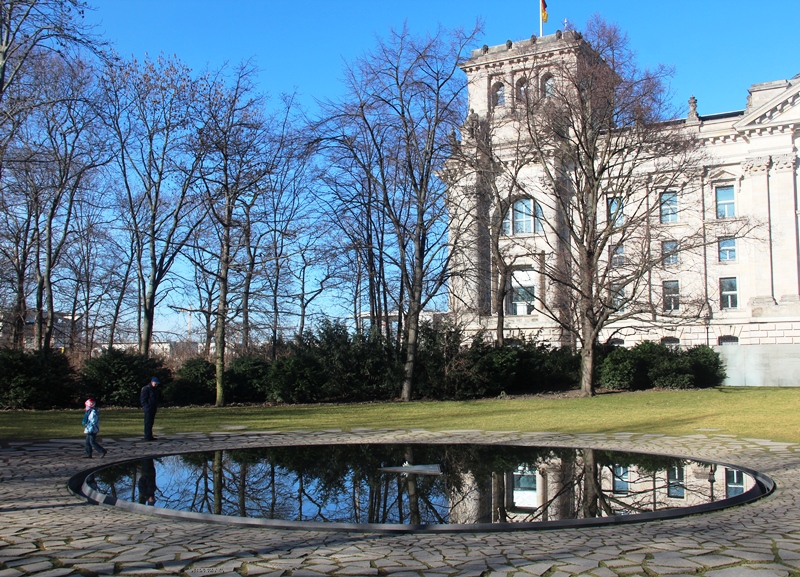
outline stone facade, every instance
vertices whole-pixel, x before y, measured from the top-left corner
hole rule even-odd
[[[698,114],[696,99],[690,98],[687,117],[676,121],[698,140],[702,160],[695,178],[676,187],[676,230],[691,226],[704,236],[703,245],[664,266],[651,269],[652,287],[666,287],[669,282],[679,288],[681,304],[699,295],[704,304],[693,315],[654,314],[650,322],[611,322],[601,335],[601,342],[613,339],[627,347],[647,339],[685,347],[697,345],[753,347],[741,354],[756,364],[768,358],[778,376],[747,374],[729,347],[724,347],[730,384],[788,385],[784,372],[792,369],[791,359],[800,355],[800,219],[797,151],[800,146],[800,74],[791,79],[751,85],[744,110],[707,115]],[[588,45],[573,31],[476,50],[462,66],[468,77],[469,115],[464,125],[460,146],[468,146],[479,130],[491,129],[494,149],[513,148],[514,133],[503,127],[527,91],[547,92],[552,81],[551,64],[580,66]],[[481,175],[462,169],[458,178],[451,178],[451,234],[454,250],[454,277],[450,287],[450,311],[470,330],[493,331],[497,313],[491,302],[492,288],[498,282],[485,232],[476,223],[475,215],[494,211],[493,199],[482,192]],[[506,336],[529,335],[554,345],[565,344],[564,331],[533,306],[522,311],[506,298],[504,327]],[[514,240],[520,262],[559,258],[553,243],[537,242],[537,230],[530,229],[530,240]],[[558,289],[530,273],[526,290],[553,300]],[[541,179],[541,168],[533,167],[527,172],[521,171],[519,178]],[[544,206],[541,213],[530,217],[558,218]],[[652,251],[664,249],[650,245]]]

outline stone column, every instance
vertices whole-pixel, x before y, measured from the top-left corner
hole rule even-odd
[[[771,218],[773,211],[779,209],[771,207],[768,169],[770,164],[770,156],[761,156],[746,159],[742,164],[742,168],[745,175],[745,181],[749,187],[751,215],[757,222],[763,223],[766,228],[758,230],[756,236],[761,237],[766,237],[766,246],[761,240],[750,240],[755,250],[751,261],[753,269],[747,275],[748,290],[741,286],[741,278],[739,287],[741,299],[741,292],[751,295],[748,304],[753,307],[775,305],[773,278],[774,269],[772,256],[773,240],[773,226]],[[737,211],[740,206],[737,201]]]
[[[449,191],[450,208],[449,237],[451,254],[450,275],[450,311],[460,322],[471,323],[482,310],[482,285],[486,282],[489,272],[485,263],[486,257],[482,248],[488,245],[482,234],[483,225],[479,212],[479,195],[476,189],[476,177],[470,175],[451,187]]]
[[[795,176],[796,158],[794,153],[773,156],[769,183],[771,206],[772,239],[773,243],[772,252],[774,277],[774,293],[781,303],[800,303],[800,256],[798,252],[797,181]]]

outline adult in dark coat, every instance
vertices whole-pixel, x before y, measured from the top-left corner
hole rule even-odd
[[[152,377],[149,384],[142,388],[140,395],[140,402],[144,412],[144,439],[148,441],[156,440],[152,432],[154,421],[158,406],[159,398],[158,386],[161,384],[157,377]]]

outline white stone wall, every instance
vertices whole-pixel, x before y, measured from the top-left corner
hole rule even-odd
[[[680,218],[673,226],[677,237],[689,228],[703,231],[708,241],[704,247],[681,254],[679,264],[652,271],[652,291],[660,290],[662,280],[679,280],[682,300],[704,300],[708,304],[693,321],[662,314],[648,322],[610,323],[600,339],[619,338],[628,347],[644,340],[658,341],[665,337],[678,338],[681,346],[717,345],[720,337],[737,337],[738,345],[719,346],[728,365],[728,385],[800,385],[800,372],[792,370],[800,345],[800,185],[797,155],[800,144],[800,77],[750,86],[744,110],[730,113],[700,115],[692,102],[684,128],[698,138],[704,155],[704,170],[695,182],[682,183],[679,193]],[[551,36],[477,50],[462,67],[468,76],[469,107],[473,115],[491,126],[493,142],[500,150],[506,140],[511,151],[519,130],[515,118],[516,82],[527,73],[532,89],[536,89],[555,62],[576,62],[576,36]],[[486,302],[485,293],[496,279],[474,277],[490,274],[485,265],[469,278],[451,282],[451,309],[470,330],[494,330],[497,318],[478,304]],[[507,337],[527,335],[554,345],[561,344],[561,332],[544,314],[505,317]],[[503,250],[520,266],[551,245],[533,233],[526,238],[510,239]],[[728,219],[717,219],[716,186],[733,185],[736,217]],[[738,308],[720,308],[719,278],[736,277]],[[465,177],[463,186],[453,186],[450,197],[455,206],[471,207],[475,181]],[[720,263],[717,239],[746,231],[745,237],[736,239],[736,260]],[[476,246],[459,246],[464,267],[481,260],[479,252],[487,248],[471,233],[460,236]],[[500,107],[492,107],[493,87],[499,81],[505,85],[505,104]],[[520,174],[533,191],[542,167],[531,166]],[[555,288],[542,281],[541,292],[552,298]],[[553,218],[552,205],[543,202],[544,218]],[[467,209],[459,213],[459,227],[466,224]]]

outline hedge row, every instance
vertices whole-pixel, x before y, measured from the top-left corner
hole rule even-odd
[[[630,349],[615,347],[605,357],[600,365],[598,381],[602,388],[616,390],[642,390],[651,388],[668,389],[683,389],[715,387],[721,385],[726,376],[724,365],[718,353],[706,346],[699,346],[684,350],[676,350],[657,343],[643,342]]]
[[[382,401],[399,397],[404,364],[394,345],[381,338],[350,333],[342,324],[325,323],[315,332],[281,347],[282,353],[274,361],[264,355],[239,356],[230,360],[224,378],[226,403],[294,403]],[[106,406],[138,406],[139,390],[155,375],[163,382],[162,399],[171,405],[212,404],[216,397],[215,367],[203,358],[189,359],[173,375],[159,359],[113,350],[89,360],[76,372],[63,355],[0,350],[0,409],[30,408],[35,409],[82,406],[82,398],[93,397]],[[414,397],[438,400],[457,400],[548,392],[578,388],[580,356],[567,348],[555,349],[528,340],[499,348],[479,334],[465,347],[459,330],[424,325],[421,330],[414,384]],[[656,343],[643,343],[633,348],[599,348],[596,381],[599,388],[618,390],[637,390],[649,388],[684,388],[720,386],[726,375],[718,354],[706,346],[678,352]]]

